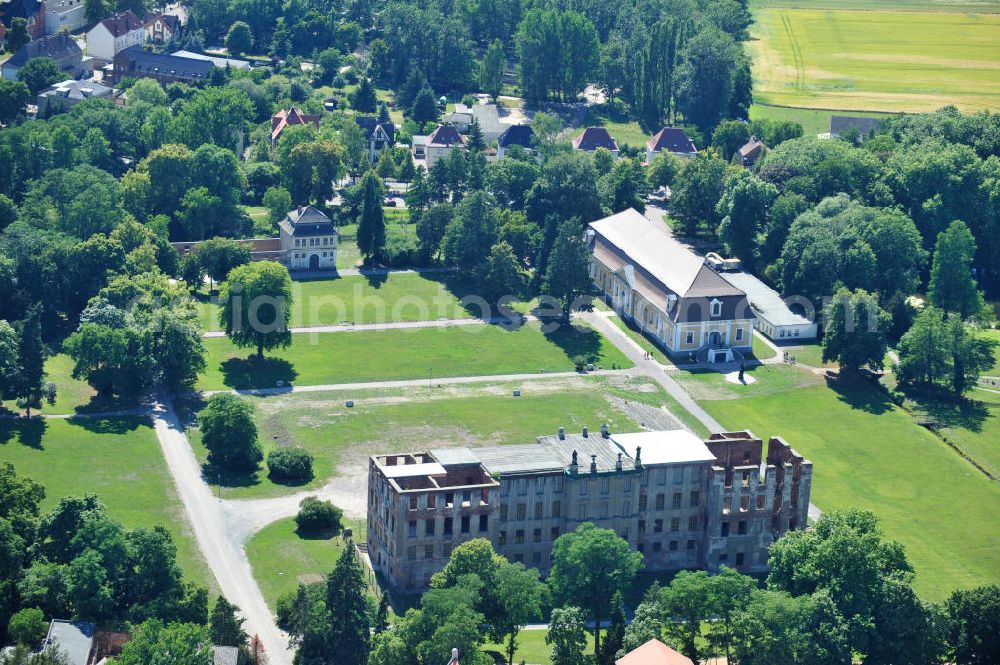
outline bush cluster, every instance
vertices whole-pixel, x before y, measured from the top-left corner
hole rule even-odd
[[[295,520],[300,533],[325,533],[332,537],[341,532],[343,511],[328,501],[323,501],[311,496],[303,499],[300,503],[300,508]]]
[[[313,456],[305,449],[297,446],[273,449],[267,456],[267,463],[269,470],[269,477],[276,482],[302,483],[311,480],[313,476]]]

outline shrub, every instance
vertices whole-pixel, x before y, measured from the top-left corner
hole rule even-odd
[[[300,503],[300,508],[295,520],[300,533],[325,533],[331,536],[337,535],[341,530],[342,524],[342,510],[328,501],[323,501],[311,496],[303,499]]]
[[[576,355],[571,358],[577,372],[582,372],[586,369],[587,365],[587,358],[582,355]]]
[[[399,234],[391,234],[387,239],[383,252],[383,263],[388,267],[408,267],[413,265],[419,253],[417,239],[411,236]]]
[[[299,483],[306,482],[313,477],[313,457],[306,449],[299,447],[286,447],[272,450],[267,456],[267,464],[271,479],[277,481]]]
[[[47,635],[48,624],[41,609],[35,608],[26,608],[19,611],[12,616],[8,625],[8,632],[11,639],[17,644],[33,646],[39,643]]]

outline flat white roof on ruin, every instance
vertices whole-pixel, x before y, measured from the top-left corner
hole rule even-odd
[[[686,430],[672,430],[611,434],[611,440],[628,456],[635,460],[637,448],[641,447],[641,460],[643,465],[673,464],[712,461],[716,459],[701,439]]]
[[[381,469],[384,475],[388,478],[397,478],[421,476],[425,476],[446,475],[446,470],[440,463],[434,462],[429,463],[388,465],[382,465]]]

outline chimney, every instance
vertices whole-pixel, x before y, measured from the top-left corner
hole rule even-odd
[[[582,429],[582,435],[585,439],[589,437],[588,429],[585,425]]]
[[[558,429],[558,436],[560,440],[564,440],[565,438],[565,431],[564,427],[560,426]]]
[[[572,475],[576,475],[578,472],[578,452],[574,449],[572,453],[572,459],[569,471]]]
[[[597,457],[596,453],[591,455],[591,460],[590,471],[592,474],[596,474],[597,470],[596,457]]]
[[[635,468],[641,468],[642,464],[641,459],[641,446],[637,446],[636,450],[635,463]]]
[[[458,654],[458,648],[453,648],[451,652],[451,660],[448,665],[459,665]]]
[[[617,456],[616,467],[616,471],[622,471],[623,467],[622,457],[622,453],[620,451]]]
[[[298,208],[298,212],[301,214],[303,210],[303,206],[299,205]]]
[[[610,434],[609,428],[607,423],[605,423],[601,425],[601,436],[606,439],[609,438]]]

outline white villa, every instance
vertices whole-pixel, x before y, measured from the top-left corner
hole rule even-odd
[[[335,269],[339,234],[329,217],[313,206],[304,206],[292,211],[279,223],[281,251],[285,258],[285,263],[290,270],[300,270]]]

